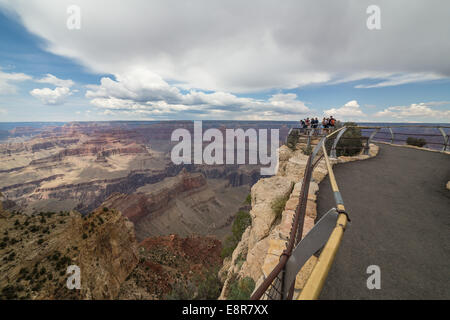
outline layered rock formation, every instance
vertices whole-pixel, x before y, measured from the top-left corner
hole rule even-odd
[[[184,169],[178,176],[166,178],[158,183],[145,185],[139,188],[132,194],[115,193],[101,205],[119,210],[126,216],[135,223],[137,236],[141,240],[150,236],[176,234],[183,236],[187,236],[192,234],[213,235],[221,239],[229,232],[232,217],[239,207],[243,200],[243,196],[249,192],[249,186],[231,187],[225,180],[211,179],[207,180],[203,173],[189,173]]]
[[[76,210],[83,213],[89,213],[114,193],[133,194],[139,188],[162,181],[166,178],[176,176],[183,168],[190,172],[202,172],[207,179],[219,179],[226,180],[230,186],[236,187],[253,184],[259,177],[259,166],[239,166],[173,165],[167,152],[171,147],[170,134],[179,123],[164,126],[156,124],[148,127],[129,129],[125,124],[123,128],[116,124],[112,125],[91,123],[87,124],[72,123],[61,127],[54,127],[47,131],[41,129],[40,134],[27,142],[0,144],[0,191],[16,202],[22,211],[29,213],[51,210]]]
[[[151,214],[167,207],[169,202],[180,194],[186,192],[194,191],[199,188],[205,187],[207,183],[205,178],[201,173],[193,174],[189,174],[184,170],[180,175],[170,178],[165,178],[163,181],[141,187],[133,194],[122,194],[116,193],[110,196],[104,203],[105,206],[119,210],[128,218],[135,223],[141,219]]]

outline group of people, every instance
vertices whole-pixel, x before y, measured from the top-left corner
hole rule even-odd
[[[323,118],[321,125],[320,126],[319,121],[317,117],[314,118],[314,117],[310,119],[309,117],[300,121],[301,127],[301,128],[306,129],[314,129],[319,128],[326,129],[335,127],[336,121],[333,117],[333,116],[328,117],[330,118]]]

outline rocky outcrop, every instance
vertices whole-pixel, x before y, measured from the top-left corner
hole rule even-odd
[[[175,235],[147,238],[139,244],[135,238],[133,224],[118,211],[101,208],[84,217],[75,212],[48,213],[32,216],[7,212],[0,208],[0,231],[3,237],[0,247],[0,299],[86,299],[90,300],[117,299],[163,299],[179,285],[187,285],[191,283],[195,286],[212,270],[217,270],[222,263],[220,255],[222,242],[212,237],[192,236],[184,238]],[[69,276],[66,272],[68,266],[79,266],[81,285],[80,290],[67,288],[67,280]],[[189,294],[199,294],[194,291]]]
[[[48,213],[36,216],[28,216],[21,214],[9,214],[3,218],[0,224],[0,228],[3,235],[7,234],[0,246],[0,255],[4,261],[0,268],[0,286],[3,290],[3,298],[52,299],[112,299],[117,297],[122,283],[138,264],[138,252],[132,223],[116,211],[108,211],[98,210],[86,218],[75,212],[67,213]],[[75,265],[80,268],[81,282],[81,290],[69,290],[66,285],[66,268],[71,265]]]
[[[222,299],[226,297],[231,280],[235,274],[239,274],[240,278],[249,277],[257,281],[263,274],[262,268],[275,228],[280,222],[281,217],[278,216],[272,207],[274,202],[289,196],[292,190],[295,181],[289,177],[283,176],[272,176],[274,177],[260,179],[251,189],[251,195],[252,209],[249,211],[252,218],[251,226],[247,228],[232,255],[230,259],[225,262],[220,274],[224,281],[224,285],[221,296]],[[241,265],[238,262],[238,260],[244,258],[245,262]]]
[[[198,281],[205,281],[205,275],[212,271],[217,270],[222,263],[220,255],[222,247],[220,241],[211,237],[192,236],[184,238],[174,235],[155,237],[147,238],[139,244],[139,263],[123,284],[118,299],[166,299],[170,293],[173,298],[185,298],[193,299],[198,293],[195,288],[199,285]],[[193,289],[191,292],[184,292],[189,296],[176,296],[181,293],[175,291],[180,287],[189,287]]]
[[[121,285],[136,266],[138,262],[138,250],[133,225],[116,210],[106,215],[102,210],[95,213],[84,222],[79,232],[90,228],[88,232],[81,235],[87,234],[87,238],[80,242],[80,252],[78,258],[74,261],[80,268],[82,273],[81,288],[81,295],[87,299],[114,299],[118,296]]]

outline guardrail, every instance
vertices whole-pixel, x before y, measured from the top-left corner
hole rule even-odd
[[[366,132],[371,135],[369,137],[369,142],[376,141],[388,142],[392,144],[398,142],[403,143],[407,142],[407,139],[397,137],[417,137],[422,138],[426,141],[426,145],[432,146],[442,146],[441,151],[450,151],[450,126],[438,125],[391,125],[389,126],[358,126],[362,132]],[[402,132],[394,131],[396,129],[407,129],[415,131],[410,133],[406,130]],[[417,132],[417,129],[423,129],[424,132]],[[441,137],[443,139],[439,141]]]
[[[337,221],[342,224],[340,215],[345,213],[345,209],[335,180],[332,185],[337,203],[337,207],[332,209],[319,220],[302,240],[303,225],[306,209],[307,200],[312,173],[314,168],[323,157],[329,164],[325,142],[332,137],[337,135],[345,129],[341,128],[326,136],[322,136],[320,141],[315,147],[308,159],[305,168],[299,203],[296,208],[292,227],[286,249],[283,252],[278,263],[272,271],[258,288],[256,289],[251,297],[252,300],[267,299],[292,299],[294,291],[295,280],[296,276],[306,261],[326,244],[328,239],[332,233]],[[334,176],[329,170],[330,177]],[[330,170],[332,166],[326,166]]]
[[[307,137],[307,146],[310,146],[312,137],[315,136],[321,139],[308,158],[305,168],[302,186],[297,207],[295,211],[294,219],[286,249],[283,252],[277,265],[258,288],[254,292],[251,297],[252,300],[267,299],[292,299],[293,295],[296,276],[303,266],[314,254],[321,251],[319,258],[303,288],[299,296],[300,300],[318,299],[342,239],[344,232],[350,221],[331,166],[330,158],[337,158],[337,150],[346,149],[339,146],[339,142],[348,139],[357,139],[362,141],[363,154],[368,154],[370,143],[376,140],[376,135],[380,133],[382,129],[387,129],[391,137],[391,143],[398,141],[406,141],[406,139],[395,139],[395,135],[443,137],[442,151],[446,151],[449,146],[449,134],[445,130],[450,128],[450,126],[430,126],[424,125],[418,126],[394,125],[392,126],[350,126],[340,128],[330,133],[321,129],[314,129],[292,128],[289,134],[294,130],[298,130],[301,135]],[[336,205],[325,214],[302,239],[302,233],[310,182],[314,168],[324,158]],[[436,129],[442,134],[394,132],[393,128],[408,128],[406,127]],[[344,136],[345,132],[351,128],[357,128],[363,131],[371,130],[370,135],[353,138]],[[439,144],[438,142],[430,142],[426,143]]]

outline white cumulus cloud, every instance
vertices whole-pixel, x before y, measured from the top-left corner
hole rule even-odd
[[[442,122],[450,122],[450,107],[445,108],[442,110],[430,107],[432,106],[441,105],[446,103],[433,102],[428,103],[424,103],[412,104],[408,106],[392,106],[387,108],[382,111],[376,113],[375,116],[386,120],[409,121],[416,121],[427,122],[427,120],[431,120],[428,122],[433,122],[437,121]]]
[[[151,71],[143,69],[137,69],[125,75],[116,75],[114,80],[108,77],[102,78],[99,85],[89,85],[85,96],[91,100],[91,104],[98,108],[114,111],[147,115],[157,117],[166,117],[173,116],[183,111],[185,115],[198,116],[205,116],[209,114],[221,118],[237,116],[243,118],[252,116],[264,119],[290,119],[289,115],[297,115],[304,114],[309,111],[308,107],[298,99],[296,94],[276,94],[265,100],[240,97],[230,93],[222,92],[206,92],[195,90],[183,92],[178,88],[169,84],[156,74]]]
[[[303,102],[299,100],[296,94],[276,94],[265,100],[241,97],[225,92],[206,92],[195,90],[183,92],[178,88],[169,84],[160,77],[149,70],[140,69],[125,75],[116,75],[114,80],[108,77],[102,78],[99,85],[89,85],[85,96],[91,100],[91,104],[98,108],[116,112],[133,113],[137,115],[145,115],[162,118],[176,115],[182,112],[189,117],[189,115],[198,117],[211,115],[221,119],[237,117],[244,119],[248,118],[269,119],[290,119],[292,114],[298,116],[306,113],[310,110]]]
[[[0,69],[0,94],[13,94],[17,92],[17,87],[12,83],[17,82],[21,82],[32,79],[32,77],[23,73],[10,73],[4,72]]]
[[[74,82],[72,80],[68,79],[66,80],[60,79],[55,76],[51,74],[47,74],[45,77],[40,79],[36,80],[36,82],[41,83],[52,84],[56,86],[57,87],[65,87],[69,88],[73,86],[74,84]]]
[[[30,93],[31,95],[40,100],[45,104],[48,105],[56,105],[63,104],[68,96],[70,96],[72,93],[69,88],[65,87],[58,87],[54,89],[53,90],[49,88],[37,89],[33,89]]]
[[[360,119],[365,117],[366,116],[362,110],[361,110],[360,106],[356,100],[353,100],[346,103],[346,104],[341,107],[337,108],[333,108],[324,111],[324,115],[327,116],[333,116],[333,117],[343,121],[350,120],[358,121]]]

